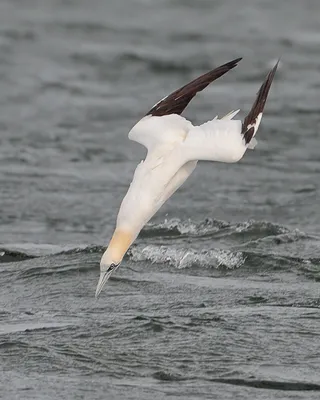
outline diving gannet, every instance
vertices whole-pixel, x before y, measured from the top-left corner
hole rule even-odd
[[[100,267],[100,277],[96,290],[96,298],[111,275],[119,266],[125,254],[144,226],[168,199],[186,180],[194,170],[199,160],[215,161],[229,163],[236,163],[242,158],[247,149],[254,148],[256,141],[254,137],[259,127],[267,98],[278,64],[270,71],[258,92],[254,103],[250,111],[243,121],[232,119],[240,110],[232,111],[220,119],[217,117],[203,124],[196,126],[180,115],[195,95],[230,70],[236,67],[241,57],[219,67],[197,78],[164,98],[154,105],[151,109],[131,130],[128,135],[129,139],[137,142],[146,147],[147,155],[145,159],[139,163],[134,173],[133,179],[120,207],[116,223],[116,227],[108,247],[101,258]]]

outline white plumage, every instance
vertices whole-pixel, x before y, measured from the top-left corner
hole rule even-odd
[[[148,114],[139,121],[129,132],[129,139],[138,142],[147,148],[147,156],[137,167],[128,191],[121,204],[117,219],[116,228],[111,241],[101,260],[100,266],[101,272],[96,294],[97,297],[105,283],[112,273],[119,265],[124,255],[143,227],[165,202],[186,180],[193,172],[199,160],[203,160],[230,163],[238,162],[243,156],[247,149],[255,147],[256,141],[254,137],[261,121],[264,105],[274,76],[276,65],[269,74],[258,92],[257,98],[250,112],[244,122],[233,119],[239,111],[232,111],[221,119],[217,117],[199,126],[195,126],[189,121],[180,115],[183,110],[196,93],[201,90],[214,80],[237,65],[238,59],[224,65],[198,78],[164,98],[153,107]]]

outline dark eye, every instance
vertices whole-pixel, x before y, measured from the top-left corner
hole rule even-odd
[[[108,269],[108,273],[109,272],[116,268],[117,265],[113,263],[111,264],[110,265]]]

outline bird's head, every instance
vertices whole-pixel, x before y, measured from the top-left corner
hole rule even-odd
[[[104,253],[101,259],[100,264],[100,276],[98,284],[96,290],[95,296],[98,297],[102,290],[105,284],[108,280],[112,274],[119,266],[126,252],[130,246],[134,239],[133,235],[130,231],[122,230],[116,230],[114,233],[112,238],[107,249]]]

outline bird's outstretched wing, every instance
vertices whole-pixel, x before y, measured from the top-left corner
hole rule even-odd
[[[197,92],[201,91],[215,80],[223,75],[237,65],[241,57],[220,66],[199,77],[167,96],[155,105],[131,130],[128,135],[129,139],[137,142],[145,146],[149,152],[157,147],[164,145],[168,148],[184,140],[188,132],[193,126],[190,122],[180,115]]]
[[[190,129],[184,142],[181,144],[182,152],[185,156],[185,161],[198,160],[205,160],[225,162],[229,163],[239,161],[245,153],[246,149],[254,147],[254,137],[260,124],[267,98],[278,64],[278,62],[267,76],[259,90],[256,99],[249,113],[245,118],[243,123],[239,120],[224,120],[215,119],[207,122],[199,126],[195,126]]]
[[[268,74],[265,80],[257,94],[255,101],[250,111],[247,116],[246,116],[242,125],[242,134],[244,137],[246,145],[249,143],[256,133],[260,124],[263,112],[268,95],[269,91],[275,75],[279,62],[279,60]]]
[[[210,71],[204,74],[178,89],[161,100],[152,107],[146,115],[158,116],[162,116],[172,114],[176,114],[180,115],[184,110],[196,94],[201,91],[214,81],[235,67],[240,62],[242,58],[237,58]]]

